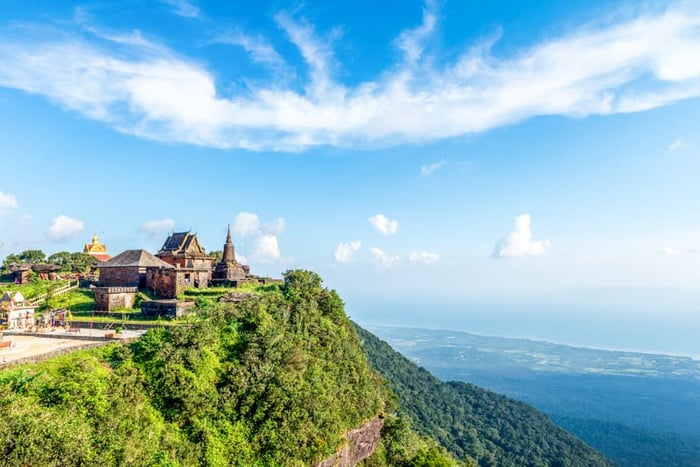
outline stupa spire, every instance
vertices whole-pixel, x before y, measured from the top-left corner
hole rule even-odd
[[[224,246],[222,260],[225,261],[235,261],[235,255],[234,246],[231,237],[230,228],[230,224],[228,227],[226,241]]]

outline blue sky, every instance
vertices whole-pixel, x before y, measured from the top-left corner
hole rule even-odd
[[[195,230],[207,250],[221,249],[228,223],[233,226],[237,251],[256,273],[276,275],[291,267],[315,269],[352,304],[376,300],[434,300],[455,303],[507,303],[523,305],[579,299],[590,307],[608,306],[643,289],[657,297],[639,305],[646,309],[695,309],[700,288],[700,184],[700,4],[696,2],[488,2],[487,6],[464,1],[210,2],[202,1],[32,2],[7,0],[0,15],[0,257],[32,248],[77,251],[96,231],[113,254],[132,247],[156,251],[170,231]]]

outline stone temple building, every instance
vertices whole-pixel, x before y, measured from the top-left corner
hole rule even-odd
[[[98,264],[97,268],[99,272],[99,282],[93,289],[95,297],[95,310],[100,311],[108,311],[118,308],[132,308],[139,288],[154,289],[155,285],[148,280],[156,275],[147,273],[151,271],[167,271],[169,275],[174,275],[174,267],[144,250],[126,250],[108,261]]]
[[[212,274],[212,285],[236,285],[241,282],[246,280],[250,274],[250,269],[248,265],[242,265],[236,260],[235,253],[235,248],[231,238],[230,225],[227,232],[226,241],[224,245],[222,259],[216,265]]]
[[[196,234],[193,234],[189,232],[172,233],[167,239],[159,251],[155,256],[167,263],[175,267],[178,288],[194,287],[201,288],[207,288],[211,279],[212,271],[212,257],[207,254],[200,244]]]

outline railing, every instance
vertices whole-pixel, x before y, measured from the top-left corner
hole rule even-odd
[[[26,303],[28,305],[34,307],[38,306],[45,302],[50,297],[54,297],[62,295],[66,293],[79,287],[79,280],[69,280],[68,283],[46,293],[41,294],[32,298],[31,300],[27,300]]]

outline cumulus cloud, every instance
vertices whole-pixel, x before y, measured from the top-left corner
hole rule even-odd
[[[245,237],[258,234],[260,231],[260,222],[258,214],[247,212],[241,212],[236,215],[232,228],[234,235],[241,237]]]
[[[438,262],[441,257],[437,254],[428,252],[424,250],[422,251],[412,251],[409,256],[409,262],[418,263],[424,263],[429,264]]]
[[[378,248],[374,247],[370,249],[375,263],[384,267],[390,267],[399,260],[399,256],[393,256],[386,253]]]
[[[276,262],[282,259],[279,247],[278,237],[286,228],[286,222],[284,218],[280,217],[272,223],[262,223],[258,214],[249,212],[241,212],[236,215],[232,228],[234,236],[241,238],[247,238],[251,239],[252,247],[250,251],[250,259],[256,261],[264,263]],[[237,253],[238,260],[246,264],[248,259]]]
[[[285,219],[280,216],[275,222],[263,224],[261,228],[262,232],[277,235],[281,234],[286,229],[287,225]]]
[[[160,220],[151,220],[146,222],[140,226],[139,230],[147,234],[150,238],[155,240],[161,237],[168,232],[173,230],[175,224],[173,219],[165,218]]]
[[[208,69],[203,59],[186,57],[154,41],[135,36],[125,41],[126,35],[86,35],[82,24],[72,31],[52,29],[44,25],[24,27],[12,25],[0,30],[0,86],[40,95],[66,109],[103,122],[122,132],[153,140],[223,148],[296,151],[315,146],[372,147],[433,140],[479,132],[542,115],[583,116],[643,111],[700,95],[700,11],[692,1],[626,18],[618,17],[586,25],[503,55],[492,54],[493,40],[472,44],[450,58],[429,53],[428,44],[436,35],[438,18],[431,3],[426,6],[421,24],[399,33],[394,43],[403,55],[398,63],[390,63],[371,80],[345,85],[333,71],[349,64],[336,64],[331,41],[316,34],[313,25],[284,13],[274,18],[304,59],[300,79],[283,86],[273,77],[263,83],[243,75],[222,76],[223,80],[247,83],[236,89],[217,93],[216,71]],[[281,62],[285,59],[259,41],[241,36],[237,42],[249,52],[253,61]],[[182,0],[167,0],[186,16],[196,15],[196,7]]]
[[[270,234],[263,234],[258,237],[253,248],[252,257],[254,259],[261,262],[274,262],[280,260],[281,256],[277,236]]]
[[[346,243],[340,242],[337,247],[334,253],[334,257],[336,262],[342,263],[346,263],[351,261],[354,254],[356,252],[360,249],[362,243],[358,240]]]
[[[667,149],[669,152],[673,152],[681,149],[686,146],[685,145],[685,141],[681,138],[677,138],[670,144],[669,145]]]
[[[16,198],[14,194],[0,192],[0,215],[4,214],[12,210],[17,208],[18,206]]]
[[[446,162],[443,158],[442,160],[429,164],[428,164],[421,166],[421,173],[424,177],[429,175],[446,164]]]
[[[82,232],[84,227],[83,222],[65,215],[59,215],[53,219],[47,233],[49,239],[53,241],[60,242],[68,240],[74,237]]]
[[[394,220],[391,220],[382,214],[378,214],[367,219],[373,227],[379,232],[386,236],[394,234],[397,232],[399,225],[398,221]]]
[[[515,222],[514,229],[504,237],[497,242],[494,249],[493,256],[497,258],[510,257],[518,257],[540,255],[545,253],[550,245],[550,241],[536,241],[532,240],[531,226],[531,218],[529,214],[523,214],[515,218]]]
[[[285,219],[280,217],[273,222],[263,224],[260,219],[257,213],[241,212],[236,215],[232,229],[235,236],[242,237],[247,237],[265,234],[279,235],[285,230],[287,225]]]

